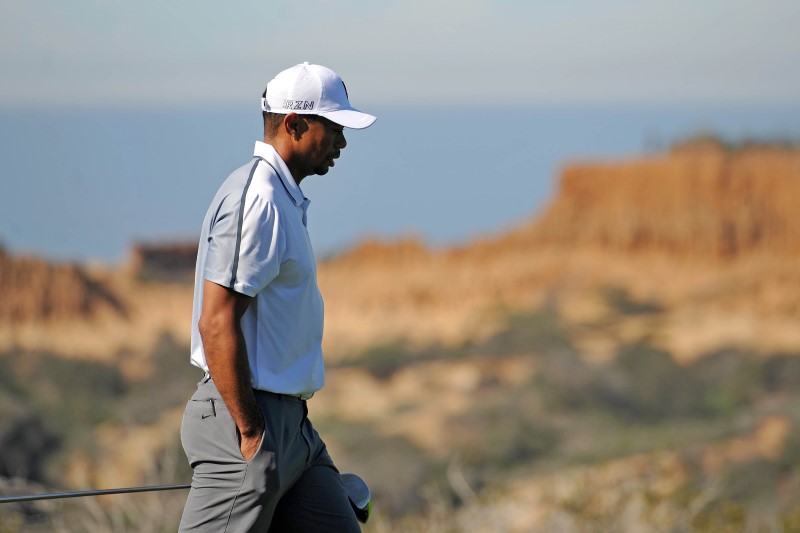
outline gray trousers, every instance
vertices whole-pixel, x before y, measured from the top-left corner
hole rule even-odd
[[[206,378],[200,382],[185,411],[181,429],[182,444],[193,470],[192,483],[181,521],[179,532],[194,532],[333,533],[359,533],[360,529],[339,476],[323,442],[307,417],[307,404],[298,398],[255,390],[258,404],[264,416],[266,429],[260,448],[249,461],[245,461],[240,451],[238,430],[213,381]]]

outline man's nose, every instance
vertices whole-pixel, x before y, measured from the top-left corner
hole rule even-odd
[[[344,133],[342,132],[339,136],[337,140],[337,146],[340,150],[346,147],[347,143]]]

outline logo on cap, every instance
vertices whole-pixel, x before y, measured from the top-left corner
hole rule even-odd
[[[301,100],[297,100],[287,99],[283,101],[283,109],[292,110],[313,110],[315,105],[315,101]]]

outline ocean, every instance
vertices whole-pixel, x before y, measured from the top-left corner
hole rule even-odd
[[[614,160],[662,152],[674,142],[699,133],[713,133],[734,141],[745,139],[800,139],[800,108],[769,106],[561,106],[495,110],[390,108],[365,109],[379,117],[374,126],[362,131],[346,130],[349,145],[328,175],[308,177],[301,186],[310,200],[309,229],[318,257],[333,254],[365,238],[393,239],[412,235],[433,246],[457,245],[477,236],[490,236],[535,216],[554,194],[560,168],[572,161]],[[254,141],[262,137],[259,110],[220,107],[209,109],[102,109],[0,110],[0,245],[13,253],[33,254],[55,260],[116,264],[124,260],[132,244],[195,240],[212,194],[227,174],[250,159]]]

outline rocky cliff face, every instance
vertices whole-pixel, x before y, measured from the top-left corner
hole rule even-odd
[[[124,314],[124,303],[99,281],[92,279],[80,266],[68,264],[53,264],[41,259],[30,257],[13,257],[0,250],[0,323],[17,323],[83,319],[91,317],[100,308],[110,308],[118,314]]]
[[[800,197],[800,150],[794,148],[754,147],[731,150],[711,142],[680,145],[666,156],[627,162],[578,164],[569,165],[562,174],[556,199],[537,223],[532,233],[544,241],[573,245],[590,244],[622,250],[660,249],[674,254],[730,257],[760,251],[797,255],[800,251],[800,218],[795,215]]]
[[[726,147],[716,142],[694,142],[674,147],[670,153],[636,160],[572,164],[563,171],[555,198],[541,216],[502,235],[450,250],[429,250],[415,241],[362,245],[320,266],[319,275],[330,319],[326,321],[326,339],[334,348],[403,338],[422,343],[456,343],[492,332],[492,309],[552,306],[580,328],[575,337],[583,352],[604,359],[622,342],[655,335],[663,348],[678,359],[693,359],[722,346],[746,346],[762,353],[800,349],[800,337],[794,324],[800,316],[800,275],[795,266],[800,250],[800,219],[793,214],[800,199],[800,151],[795,147],[767,146]],[[606,320],[609,309],[608,295],[620,290],[634,299],[664,310],[654,324],[638,324],[636,312],[620,321],[620,332],[593,337],[592,325]]]

